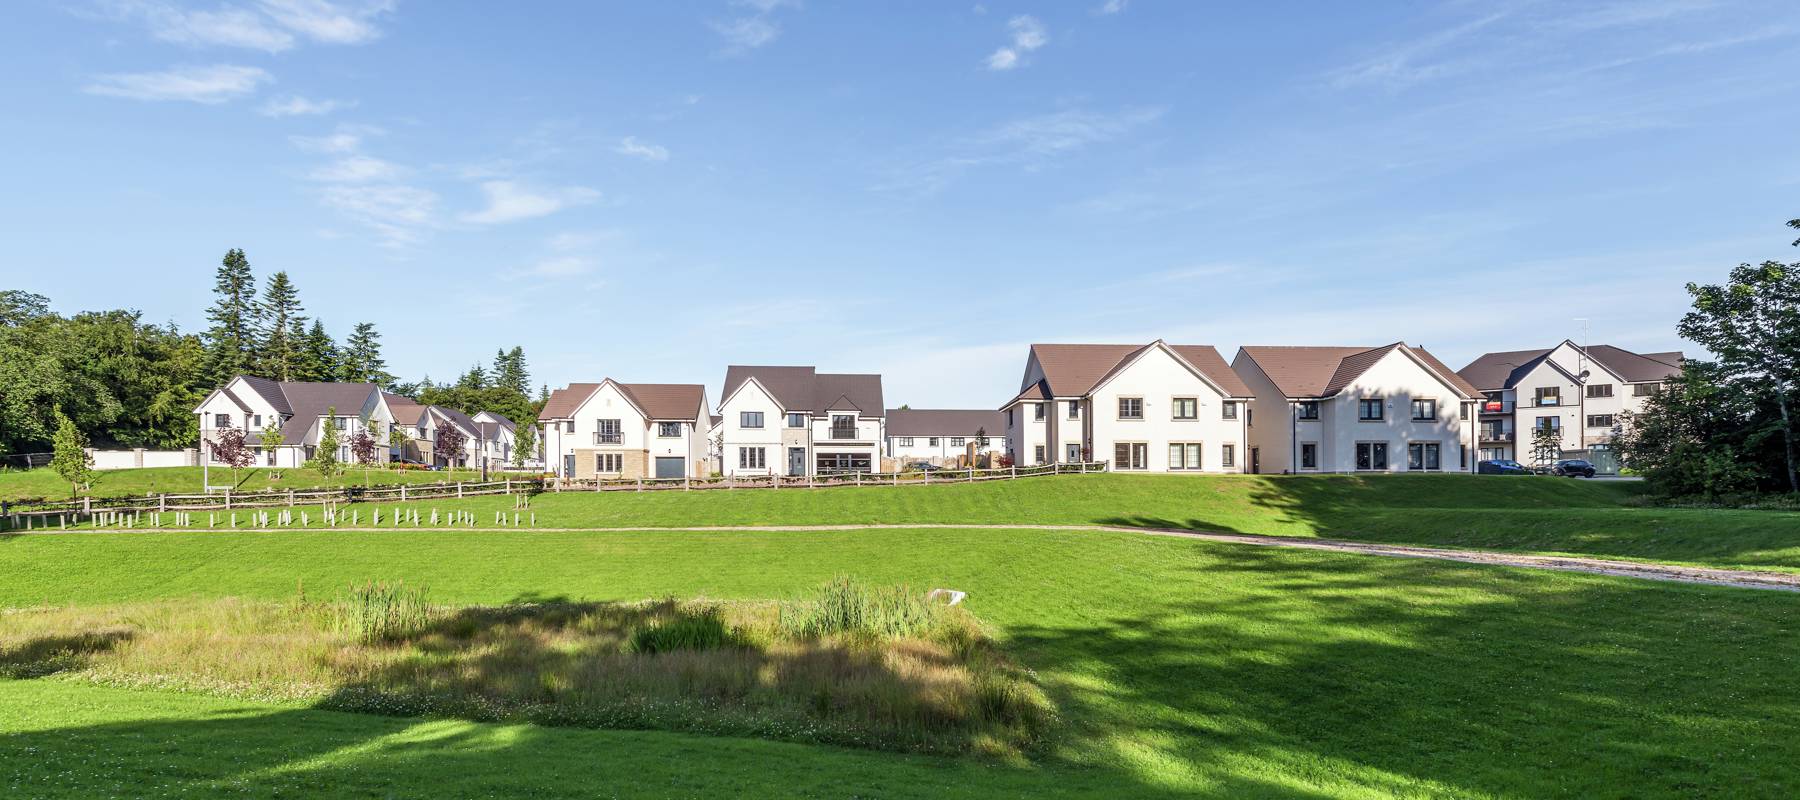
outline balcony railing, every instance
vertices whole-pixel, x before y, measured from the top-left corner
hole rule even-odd
[[[595,432],[593,435],[593,443],[596,445],[617,445],[622,444],[623,438],[622,433],[617,433]]]
[[[833,440],[854,440],[859,438],[856,427],[832,426],[829,431],[829,438]]]
[[[1514,412],[1515,403],[1512,401],[1498,401],[1491,400],[1481,402],[1480,413],[1485,414],[1509,414]]]
[[[1484,429],[1480,433],[1480,441],[1485,442],[1509,442],[1514,440],[1514,432],[1510,431],[1500,431]]]
[[[1529,407],[1558,407],[1562,406],[1559,397],[1546,397],[1542,398],[1534,398]]]

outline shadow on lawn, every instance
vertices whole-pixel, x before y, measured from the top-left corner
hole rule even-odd
[[[1797,750],[1794,725],[1783,722],[1798,704],[1782,669],[1800,650],[1776,636],[1781,612],[1759,597],[1583,577],[1548,583],[1528,573],[1369,558],[1346,570],[1340,556],[1275,552],[1250,546],[1222,546],[1215,559],[1193,569],[1201,586],[1215,578],[1256,589],[1216,601],[1199,592],[1145,599],[1141,611],[1078,627],[1008,626],[1008,646],[1052,681],[1052,694],[1071,722],[1066,757],[1121,765],[1181,763],[1197,783],[1231,785],[1247,774],[1267,775],[1278,793],[1347,793],[1471,796],[1612,795],[1622,790],[1653,796],[1790,794]],[[1690,631],[1736,627],[1741,637],[1689,636]]]

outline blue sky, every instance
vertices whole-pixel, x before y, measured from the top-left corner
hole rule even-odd
[[[1800,258],[1782,221],[1800,215],[1800,7],[1782,2],[1242,4],[1098,0],[1060,4],[729,2],[520,4],[331,0],[77,0],[10,4],[0,35],[1,284],[47,294],[61,311],[128,306],[196,330],[222,252],[242,246],[261,276],[288,270],[312,314],[340,337],[357,321],[377,322],[396,373],[447,379],[502,346],[524,345],[539,383],[618,378],[719,384],[727,363],[788,363],[885,374],[890,404],[993,407],[1015,390],[1030,341],[1167,341],[1215,344],[1229,358],[1239,344],[1424,344],[1457,367],[1482,351],[1552,345],[1591,319],[1592,340],[1645,350],[1675,349],[1686,280],[1717,281],[1737,261]]]

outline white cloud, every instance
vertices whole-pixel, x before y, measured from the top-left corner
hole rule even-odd
[[[360,155],[351,155],[308,173],[310,178],[317,181],[336,183],[364,183],[390,180],[398,177],[401,171],[396,165],[378,158]]]
[[[215,11],[190,11],[168,5],[145,3],[131,7],[143,16],[152,35],[160,40],[191,46],[220,46],[249,48],[273,53],[290,49],[294,43],[293,36],[261,14],[241,8],[223,6]]]
[[[550,215],[567,207],[594,202],[601,196],[598,191],[584,187],[567,187],[544,189],[534,189],[510,180],[491,180],[480,185],[488,203],[484,209],[462,215],[462,221],[478,224],[496,224]]]
[[[535,263],[512,271],[511,274],[517,277],[552,278],[565,278],[585,275],[593,271],[595,263],[591,258],[570,255],[546,258]]]
[[[340,124],[332,134],[314,137],[304,136],[290,136],[290,140],[296,147],[309,152],[333,154],[353,153],[359,150],[365,137],[382,135],[385,131],[373,126]]]
[[[1102,5],[1095,9],[1094,13],[1098,15],[1111,15],[1120,13],[1124,11],[1128,4],[1128,0],[1107,0]]]
[[[801,8],[801,0],[731,0],[731,5],[755,8],[759,12],[765,14],[784,7]]]
[[[387,246],[399,247],[415,243],[420,239],[420,230],[434,226],[438,196],[429,190],[405,185],[373,185],[340,184],[326,187],[321,196],[325,203],[377,231]]]
[[[381,33],[373,22],[375,18],[392,10],[392,0],[374,0],[357,3],[331,2],[327,0],[260,0],[259,5],[266,14],[285,27],[318,42],[330,44],[357,44],[376,39]]]
[[[91,94],[150,101],[185,101],[206,104],[218,104],[252,93],[262,84],[274,80],[268,72],[256,67],[220,64],[200,67],[179,67],[159,72],[100,75],[83,90]]]
[[[902,166],[890,181],[874,187],[881,190],[897,190],[929,193],[941,189],[968,169],[999,165],[1015,165],[1035,170],[1056,159],[1090,146],[1122,138],[1134,130],[1158,120],[1167,112],[1163,107],[1125,109],[1117,112],[1103,112],[1073,109],[1011,120],[955,143],[944,153]]]
[[[335,100],[313,100],[299,96],[288,96],[280,98],[272,99],[260,108],[258,112],[265,116],[277,117],[320,115],[327,114],[347,106]]]
[[[1012,40],[1010,45],[998,49],[989,56],[986,63],[989,69],[999,71],[1010,70],[1020,65],[1022,56],[1041,47],[1048,43],[1047,31],[1040,21],[1029,15],[1013,16],[1006,25]]]
[[[778,37],[780,33],[779,25],[760,16],[734,18],[723,21],[716,21],[708,23],[713,30],[726,40],[726,48],[721,52],[725,55],[737,55],[768,44]]]
[[[669,156],[668,150],[663,146],[640,142],[634,137],[628,136],[623,138],[613,151],[619,154],[639,158],[650,161],[666,161]]]

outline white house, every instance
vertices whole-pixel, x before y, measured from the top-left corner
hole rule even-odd
[[[335,416],[338,433],[338,458],[346,463],[352,460],[350,442],[367,421],[372,436],[385,445],[388,429],[395,419],[382,393],[373,383],[282,382],[241,375],[209,394],[195,409],[200,425],[200,458],[207,463],[219,464],[211,451],[221,431],[227,428],[245,430],[258,466],[299,467],[314,456],[328,415]],[[263,440],[266,429],[279,427],[280,442],[266,445]],[[376,456],[387,461],[388,447],[380,446]]]
[[[1605,468],[1618,466],[1609,449],[1612,430],[1622,411],[1640,411],[1646,398],[1655,393],[1664,382],[1679,375],[1684,359],[1682,352],[1640,354],[1609,345],[1582,347],[1567,340],[1549,349],[1485,353],[1458,372],[1483,394],[1478,438],[1481,460],[1506,459],[1534,462],[1534,429],[1549,428],[1559,431],[1560,457],[1586,456]]]
[[[876,471],[880,465],[884,425],[881,375],[820,373],[810,366],[735,366],[728,366],[720,408],[721,420],[713,435],[718,438],[722,472],[728,475],[806,475]]]
[[[1231,366],[1255,395],[1248,416],[1252,472],[1435,472],[1474,471],[1474,413],[1479,396],[1475,389],[1423,348],[1396,343],[1378,347],[1302,347],[1242,346]]]
[[[510,465],[513,460],[516,446],[516,423],[503,415],[490,411],[483,411],[474,415],[472,419],[478,425],[479,445],[476,456],[477,460],[486,459],[489,465],[496,468]],[[533,461],[527,453],[526,463]]]
[[[1160,340],[1147,344],[1032,344],[1018,395],[1002,407],[1008,452],[1020,466],[1109,460],[1113,470],[1191,473],[1243,472],[1254,468],[1244,458],[1246,416],[1242,411],[1252,394],[1211,345],[1170,345]]]
[[[937,465],[954,464],[973,447],[976,456],[1002,453],[1006,451],[1005,417],[1002,412],[978,409],[902,409],[887,409],[885,416],[887,455],[904,465],[921,462]]]
[[[576,383],[554,391],[539,416],[539,441],[549,468],[563,478],[669,478],[700,477],[706,474],[707,437],[711,423],[705,389],[700,384],[622,384],[609,378],[599,383]]]

